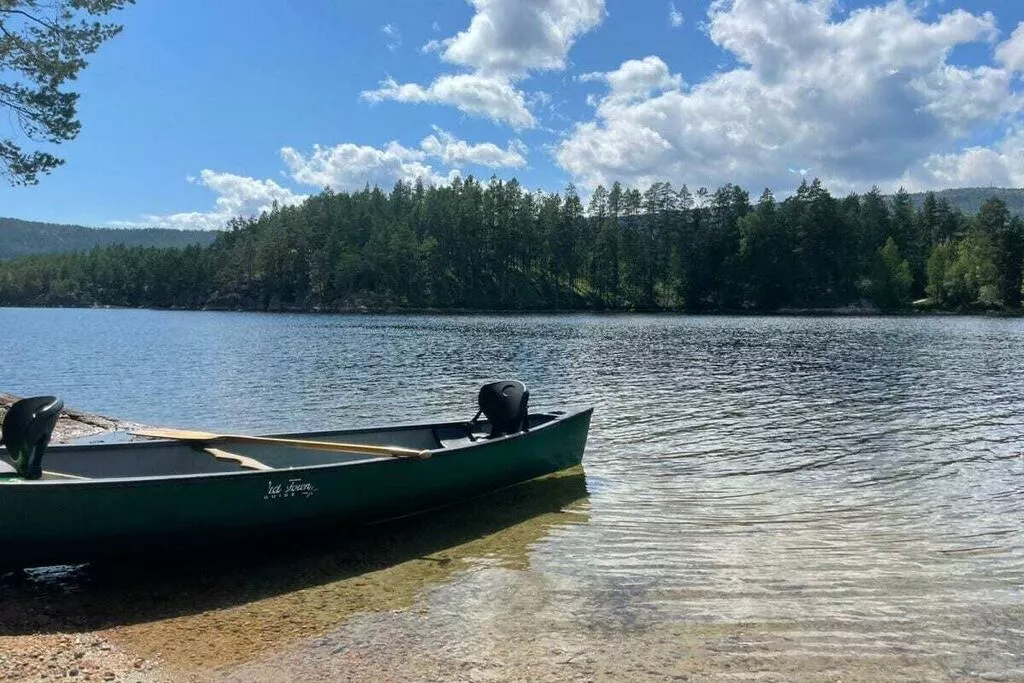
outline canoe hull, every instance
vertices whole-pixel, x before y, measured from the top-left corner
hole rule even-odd
[[[428,460],[376,459],[372,462],[186,476],[39,482],[9,480],[0,485],[0,568],[17,568],[92,561],[112,557],[141,560],[157,550],[171,554],[205,552],[265,542],[283,534],[322,532],[325,528],[374,522],[441,507],[581,464],[592,412],[588,410],[560,417],[538,429],[469,446],[441,450]]]

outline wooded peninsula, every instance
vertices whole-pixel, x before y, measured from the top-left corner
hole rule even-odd
[[[352,193],[325,191],[295,206],[277,206],[257,217],[233,219],[211,245],[180,248],[108,246],[85,252],[25,256],[0,263],[0,306],[114,306],[162,308],[325,311],[426,309],[520,311],[571,310],[622,310],[708,312],[763,312],[850,307],[894,311],[916,308],[959,311],[1020,311],[1024,224],[999,198],[988,198],[970,217],[931,193],[918,209],[904,190],[888,198],[877,190],[836,198],[816,180],[802,183],[793,195],[780,202],[766,189],[754,204],[744,189],[729,183],[713,192],[657,183],[643,191],[616,185],[595,189],[586,207],[573,186],[560,193],[527,192],[516,180],[482,183],[471,177],[438,187],[398,182],[389,193],[375,187]]]

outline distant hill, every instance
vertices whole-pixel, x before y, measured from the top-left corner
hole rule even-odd
[[[212,243],[217,236],[217,232],[149,228],[135,229],[90,228],[76,225],[62,225],[27,221],[10,218],[0,218],[0,260],[36,253],[56,253],[89,250],[97,246],[108,246],[118,244],[129,246],[162,247],[174,247],[181,248],[192,244],[207,245]]]
[[[977,187],[973,188],[959,188],[936,191],[936,197],[944,198],[953,206],[959,209],[966,215],[976,214],[984,201],[994,196],[1005,202],[1011,214],[1024,215],[1024,188],[1010,188]],[[921,207],[926,193],[913,193],[911,196],[917,209]]]

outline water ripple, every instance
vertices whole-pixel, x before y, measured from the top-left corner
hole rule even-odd
[[[727,640],[721,647],[729,657],[786,655],[812,658],[842,650],[866,659],[896,650],[908,657],[949,656],[964,670],[1010,677],[1024,668],[1024,534],[1024,321],[965,318],[918,319],[694,318],[659,316],[472,317],[282,316],[123,311],[0,311],[0,343],[21,361],[5,367],[0,389],[25,393],[60,392],[71,405],[152,423],[259,430],[473,415],[476,384],[511,375],[529,383],[536,407],[596,406],[595,418],[585,465],[590,498],[587,523],[559,529],[532,550],[534,571],[543,572],[565,613],[600,627],[695,621],[780,624],[770,637]],[[37,347],[56,330],[61,331],[52,347]]]

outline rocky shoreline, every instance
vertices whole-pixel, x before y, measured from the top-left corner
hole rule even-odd
[[[51,439],[52,443],[69,443],[76,440],[110,431],[125,430],[139,427],[140,425],[78,410],[65,406],[59,418]],[[21,397],[0,391],[0,421],[11,405]]]

